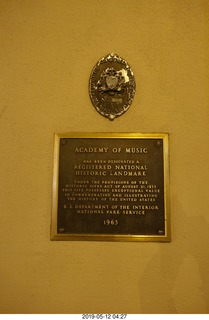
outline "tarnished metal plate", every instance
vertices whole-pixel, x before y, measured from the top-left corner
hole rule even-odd
[[[89,88],[89,92],[92,103],[96,109],[102,116],[106,117],[111,120],[122,115],[123,113],[127,111],[131,104],[134,97],[135,91],[135,80],[134,75],[131,69],[126,61],[117,55],[112,53],[99,60],[93,69],[90,77]]]
[[[168,134],[162,134],[100,133],[94,134],[73,133],[69,134],[55,134],[54,172],[53,185],[53,205],[51,235],[51,240],[93,240],[116,241],[170,241],[169,219],[168,180]]]

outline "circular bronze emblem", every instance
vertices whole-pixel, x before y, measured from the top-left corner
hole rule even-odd
[[[117,55],[112,53],[98,61],[98,62],[93,69],[90,77],[89,90],[90,97],[93,104],[97,111],[102,115],[112,120],[117,117],[121,116],[123,113],[127,111],[131,104],[134,97],[135,91],[135,79],[132,71],[126,61]]]

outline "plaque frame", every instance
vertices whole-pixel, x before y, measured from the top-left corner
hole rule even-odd
[[[149,242],[171,242],[170,210],[169,180],[169,133],[81,133],[77,132],[75,133],[54,133],[54,153],[53,176],[52,201],[51,230],[51,240],[76,241],[123,241],[134,242],[138,241]],[[59,176],[60,142],[62,138],[67,139],[99,139],[111,139],[157,139],[162,139],[163,143],[163,188],[164,210],[163,214],[164,218],[165,234],[161,235],[151,234],[147,235],[141,234],[118,234],[110,233],[112,234],[100,233],[63,233],[65,234],[58,233],[58,208]]]

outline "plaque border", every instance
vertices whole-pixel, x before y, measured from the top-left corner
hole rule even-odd
[[[169,133],[100,133],[84,133],[77,132],[73,133],[54,133],[54,152],[53,175],[52,200],[51,230],[51,240],[61,240],[65,241],[69,240],[73,241],[123,241],[134,242],[138,241],[149,242],[170,242],[171,240],[170,204],[169,183]],[[58,203],[58,193],[59,187],[58,183],[59,179],[59,162],[60,140],[62,138],[89,138],[122,139],[163,139],[163,150],[164,184],[164,208],[165,230],[165,235],[141,235],[117,234],[119,235],[111,234],[58,234],[57,231]]]

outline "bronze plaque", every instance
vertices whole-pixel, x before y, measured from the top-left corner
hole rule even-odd
[[[73,133],[69,134],[55,134],[53,193],[53,204],[51,234],[51,240],[93,240],[116,241],[170,241],[168,198],[169,177],[168,170],[168,134],[108,133]]]
[[[136,87],[134,74],[127,62],[122,58],[116,54],[112,53],[99,60],[94,67],[91,74],[89,84],[89,92],[92,103],[97,111],[103,116],[108,118],[109,120],[113,120],[118,117],[125,113],[129,108],[131,104],[134,97]]]

